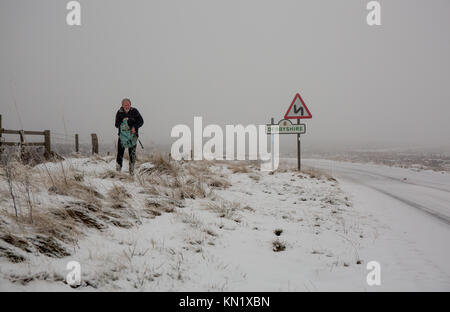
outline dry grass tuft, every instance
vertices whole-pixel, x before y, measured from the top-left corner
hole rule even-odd
[[[277,252],[284,251],[286,249],[286,245],[282,242],[279,240],[277,239],[272,242],[272,244],[273,248],[271,249],[275,252]]]
[[[187,224],[194,228],[201,228],[203,224],[202,223],[198,217],[193,213],[188,214],[188,213],[183,212],[179,212],[178,215],[181,219],[182,222]]]
[[[52,212],[55,216],[61,220],[66,220],[70,219],[75,222],[83,224],[90,228],[95,228],[102,231],[106,226],[94,217],[90,215],[88,210],[83,209],[78,206],[74,206],[66,205],[64,209],[54,209]]]
[[[0,237],[1,239],[9,244],[29,253],[32,251],[30,245],[26,239],[19,237],[10,233],[5,233]]]
[[[53,273],[53,274],[46,272],[40,272],[30,275],[17,275],[13,274],[9,276],[10,281],[13,283],[18,283],[24,286],[33,281],[40,280],[50,281],[55,282],[65,282],[65,278],[61,275],[57,273]]]
[[[30,238],[29,240],[39,252],[50,257],[56,258],[60,258],[65,257],[70,255],[70,253],[66,251],[66,250],[57,240],[50,236],[46,236],[38,235],[34,238]]]
[[[128,174],[121,171],[108,170],[105,172],[100,174],[99,177],[103,179],[116,179],[122,181],[132,181],[132,177]]]
[[[227,180],[221,177],[213,176],[207,176],[206,178],[205,176],[206,184],[210,187],[220,189],[225,189],[231,186],[231,183]]]
[[[274,233],[276,236],[280,236],[283,232],[283,230],[281,229],[276,229],[275,228]]]
[[[234,173],[249,173],[250,171],[249,166],[243,163],[234,163],[230,165],[229,164],[228,169],[229,169]]]
[[[106,197],[96,190],[93,185],[89,185],[91,175],[75,170],[71,164],[61,162],[54,164],[44,163],[35,169],[20,163],[11,163],[14,172],[12,184],[16,193],[18,217],[14,215],[15,211],[11,209],[0,211],[0,240],[6,244],[0,248],[0,256],[16,262],[26,261],[26,253],[37,252],[52,257],[64,257],[69,255],[71,248],[86,228],[102,231],[109,225],[126,228],[130,228],[141,221],[140,217],[153,217],[166,213],[177,213],[184,223],[203,229],[202,222],[194,215],[181,213],[176,209],[184,207],[184,199],[213,198],[213,189],[224,189],[231,186],[226,176],[212,171],[213,162],[201,161],[174,161],[158,153],[142,157],[136,175],[138,185],[143,188],[140,194],[149,194],[141,213],[132,208],[133,196],[122,183],[132,181],[129,175],[110,170],[95,176],[105,179],[119,179],[106,193]],[[235,214],[240,207],[239,203],[222,202],[209,207],[224,217],[239,221]],[[6,202],[9,208],[13,203],[6,190],[1,190],[8,198],[0,198],[0,202]],[[104,163],[105,158],[95,156],[89,159],[87,163]],[[19,185],[30,182],[26,189],[31,196],[27,199]],[[47,193],[51,196],[53,204],[46,203]],[[0,170],[0,180],[5,180],[5,174]],[[218,235],[211,231],[203,235]],[[36,192],[36,201],[33,200],[32,192]],[[24,208],[30,206],[30,214]]]
[[[178,170],[177,166],[175,162],[170,160],[169,156],[164,156],[160,153],[154,153],[150,155],[147,155],[147,156],[143,158],[145,159],[153,165],[152,167],[147,167],[143,168],[138,172],[141,174],[150,174],[156,171],[160,174],[167,174],[175,176],[177,174]]]
[[[306,167],[302,169],[302,173],[308,174],[310,178],[317,179],[322,180],[320,179],[332,181],[336,181],[330,174],[320,169],[313,167]]]
[[[25,257],[17,253],[16,253],[10,249],[0,246],[0,257],[2,257],[6,258],[10,261],[14,263],[24,262],[26,259]]]
[[[218,202],[209,200],[203,205],[205,205],[207,209],[211,210],[219,215],[219,217],[234,220],[239,220],[236,216],[236,212],[241,209],[240,208],[240,203],[227,201],[227,200],[220,199]]]
[[[196,180],[190,179],[184,184],[183,184],[179,187],[179,191],[178,195],[180,199],[184,199],[188,198],[193,199],[199,198],[203,198],[207,197],[207,191],[204,185],[200,180]]]
[[[126,199],[130,199],[132,197],[131,195],[124,186],[115,184],[113,184],[113,186],[108,192],[109,199],[116,203],[121,203],[125,201]]]
[[[249,175],[249,179],[250,178],[256,182],[259,182],[261,178],[261,175],[254,173],[250,173]]]
[[[48,164],[44,163],[41,170],[32,168],[17,162],[9,162],[14,171],[12,186],[16,195],[16,203],[18,207],[18,216],[11,210],[0,211],[2,215],[0,219],[0,240],[9,245],[2,248],[0,254],[12,261],[22,261],[24,257],[7,246],[14,247],[26,252],[37,252],[52,257],[65,257],[71,253],[66,249],[65,244],[75,244],[84,227],[102,230],[106,228],[107,224],[127,228],[133,227],[133,223],[127,220],[131,219],[138,220],[139,218],[132,209],[128,209],[124,202],[132,196],[121,186],[114,185],[110,193],[113,203],[118,203],[123,206],[119,213],[113,213],[118,207],[103,206],[106,198],[90,185],[86,184],[84,174],[74,170],[71,166],[60,162],[60,168],[54,166],[50,171]],[[43,207],[39,200],[33,201],[33,192],[41,193],[43,188],[48,188],[48,194],[61,195],[77,199],[71,200],[57,198],[58,204],[47,207]],[[21,208],[25,205],[29,206],[30,213]],[[105,161],[98,158],[89,160],[96,162]]]
[[[184,204],[180,201],[169,198],[160,197],[158,198],[153,198],[149,199],[146,201],[146,205],[144,209],[152,218],[159,216],[163,213],[172,213],[175,211],[176,207],[180,207],[178,208],[184,207]]]

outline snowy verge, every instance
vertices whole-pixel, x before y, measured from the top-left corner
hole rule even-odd
[[[254,163],[204,162],[171,162],[161,157],[143,158],[137,167],[135,179],[131,179],[126,173],[116,173],[114,159],[97,157],[93,158],[72,158],[60,163],[43,164],[29,170],[32,179],[39,177],[41,182],[33,186],[33,208],[36,215],[48,215],[49,211],[74,209],[88,214],[81,222],[78,214],[70,214],[57,220],[68,223],[74,232],[56,239],[64,253],[54,255],[42,253],[32,242],[37,235],[52,237],[51,232],[42,233],[34,224],[27,224],[26,196],[17,196],[22,215],[20,223],[15,221],[6,181],[1,182],[2,238],[7,232],[17,239],[10,241],[0,240],[0,247],[22,257],[15,262],[5,254],[0,259],[0,290],[80,291],[107,290],[184,291],[282,291],[351,290],[372,290],[366,283],[366,263],[372,259],[365,256],[382,231],[389,231],[388,227],[353,205],[351,199],[343,192],[335,179],[316,170],[299,173],[289,168],[283,168],[273,174],[259,171]],[[77,288],[70,288],[65,281],[67,263],[74,260],[81,264],[82,284]],[[20,189],[19,177],[14,188]]]

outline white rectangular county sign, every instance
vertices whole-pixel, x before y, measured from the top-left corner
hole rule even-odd
[[[306,132],[306,124],[293,124],[288,120],[281,120],[278,125],[266,125],[266,132],[268,135],[271,134],[305,134]]]

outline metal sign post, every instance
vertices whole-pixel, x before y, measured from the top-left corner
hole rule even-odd
[[[274,118],[271,118],[271,123],[266,125],[266,134],[271,136],[272,167],[272,171],[274,168],[274,134],[297,134],[297,153],[298,171],[301,171],[301,146],[300,135],[306,133],[306,124],[300,123],[300,119],[307,119],[312,118],[312,115],[301,97],[299,93],[297,93],[294,98],[285,114],[284,119],[280,120],[277,125],[274,122]],[[296,125],[292,123],[291,119],[297,119],[297,123]]]
[[[297,150],[298,166],[298,171],[301,171],[301,149],[300,151],[301,146],[300,137],[300,133],[298,133],[297,136]],[[297,119],[297,124],[300,125],[300,119]]]
[[[284,117],[286,119],[297,119],[297,125],[300,125],[300,119],[308,119],[312,118],[312,115],[299,93],[297,93],[291,103]],[[301,148],[300,133],[302,132],[297,132],[297,149],[298,167],[298,171],[301,171]]]
[[[272,132],[271,137],[271,154],[272,154],[271,159],[271,163],[272,167],[271,165],[272,170],[274,170],[274,135]],[[274,119],[272,116],[271,120],[271,124],[274,124]]]
[[[278,124],[274,124],[274,118],[271,118],[271,123],[266,125],[266,134],[271,135],[272,159],[272,170],[274,167],[274,134],[297,134],[297,143],[298,165],[298,170],[301,170],[300,163],[300,134],[306,133],[306,124],[301,124],[299,119],[297,119],[297,125],[293,124],[289,119],[283,119],[278,122]]]

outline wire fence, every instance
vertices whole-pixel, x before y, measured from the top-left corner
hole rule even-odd
[[[0,152],[6,146],[15,147],[13,146],[19,147],[22,155],[24,148],[37,147],[45,147],[45,155],[50,156],[56,152],[62,154],[78,153],[83,154],[91,153],[92,154],[99,154],[99,142],[97,134],[93,133],[90,135],[90,139],[88,139],[75,133],[72,134],[56,132],[48,130],[42,131],[14,130],[4,129],[2,126],[2,116],[0,113]],[[110,153],[113,147],[115,150],[116,146],[110,146],[109,148],[105,148],[106,152]],[[43,142],[35,138],[39,136],[44,136],[45,141]]]

